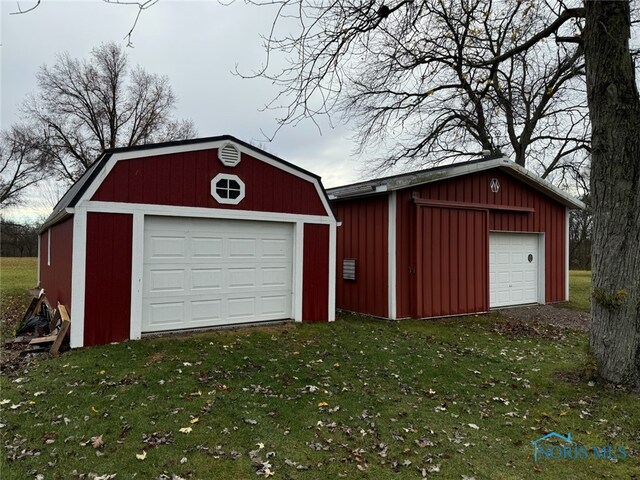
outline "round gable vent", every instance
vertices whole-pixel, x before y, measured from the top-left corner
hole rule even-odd
[[[234,145],[230,143],[226,143],[218,149],[218,156],[221,162],[226,166],[231,167],[235,167],[239,162],[240,164],[241,156],[239,149]]]

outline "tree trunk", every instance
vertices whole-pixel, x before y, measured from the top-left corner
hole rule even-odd
[[[593,292],[591,304],[590,346],[597,363],[598,375],[607,381],[636,386],[640,385],[640,101],[635,81],[635,71],[629,48],[630,24],[630,6],[628,1],[609,1],[587,0],[584,39],[588,101],[592,130],[592,159],[591,188],[593,204],[592,283]]]

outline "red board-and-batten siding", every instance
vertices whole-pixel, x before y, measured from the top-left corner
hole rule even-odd
[[[343,224],[338,228],[337,243],[337,264],[336,269],[338,286],[336,294],[336,306],[341,309],[383,317],[388,317],[388,195],[380,195],[333,203],[336,217]],[[345,258],[356,259],[356,280],[343,280],[343,265],[341,261]]]
[[[255,159],[243,153],[241,162],[234,168],[225,167],[218,159],[217,149],[204,150],[121,160],[117,162],[92,197],[92,201],[187,207],[197,207],[323,216],[328,216],[314,184],[304,179]],[[132,214],[98,213],[88,212],[87,217],[87,236],[84,345],[102,344],[126,339],[130,336],[132,257]],[[329,294],[329,225],[304,224],[302,321],[324,321],[328,320],[327,301]],[[211,180],[219,173],[229,173],[239,176],[245,184],[245,197],[239,205],[219,205],[211,195]],[[109,306],[104,308],[106,298]]]
[[[54,308],[58,302],[67,307],[70,314],[72,310],[72,299],[71,295],[72,289],[71,280],[72,276],[73,218],[69,218],[45,230],[39,237],[39,281],[41,286],[45,287],[47,299]],[[52,250],[49,252],[49,245]]]
[[[217,149],[206,150],[147,157],[121,161],[117,163],[92,197],[92,201],[99,201],[230,209],[326,216],[326,211],[313,184],[292,174],[243,154],[241,162],[235,167],[226,167],[218,160]],[[246,196],[239,205],[220,205],[211,195],[211,180],[220,172],[239,176],[245,184]]]
[[[485,311],[489,310],[488,245],[490,231],[545,233],[545,302],[553,302],[565,300],[565,206],[500,170],[495,169],[408,188],[396,191],[396,317],[433,317]],[[372,278],[361,274],[363,267],[375,272],[384,272],[388,267],[388,212],[389,194],[333,202],[338,221],[342,222],[337,234],[337,308],[386,317],[391,316],[387,303],[388,277],[381,273]],[[427,200],[481,204],[480,208],[470,209],[450,206],[417,205],[414,197]],[[342,279],[342,259],[357,258],[357,282]],[[534,209],[535,212],[492,210],[492,206]],[[501,187],[497,193],[491,192],[489,183],[492,178],[498,178]]]
[[[132,215],[88,212],[87,217],[87,226],[85,291],[84,346],[99,345],[129,339],[130,329],[131,283],[132,267],[132,238],[133,220]]]

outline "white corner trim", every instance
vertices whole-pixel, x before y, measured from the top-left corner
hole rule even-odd
[[[323,189],[321,188],[320,183],[316,177],[306,174],[283,163],[270,158],[254,150],[245,147],[229,140],[221,140],[195,144],[184,145],[117,153],[112,154],[107,163],[94,180],[89,184],[87,189],[77,201],[76,206],[80,205],[90,200],[118,161],[171,154],[220,148],[227,144],[233,144],[239,151],[265,163],[314,184],[317,193],[328,216],[334,219],[333,213],[329,205]]]
[[[132,248],[131,283],[130,318],[130,331],[129,338],[137,340],[141,338],[142,322],[143,288],[144,252],[144,215],[140,212],[134,212],[132,220]]]
[[[540,232],[538,235],[538,286],[537,284],[538,292],[538,304],[546,304],[546,294],[545,290],[546,284],[546,267],[545,238],[546,236],[544,232]]]
[[[47,230],[47,266],[51,266],[51,239],[52,233],[51,228],[50,226]]]
[[[328,296],[328,321],[331,322],[335,321],[335,309],[336,281],[336,242],[337,228],[336,223],[329,225],[329,258],[328,281],[329,285]]]
[[[388,319],[397,319],[397,299],[396,252],[396,218],[397,193],[393,191],[389,194],[388,203]]]
[[[569,283],[570,265],[570,247],[569,249],[570,241],[570,209],[566,207],[565,212],[565,301],[570,301],[570,287]]]
[[[303,269],[304,235],[304,224],[301,220],[295,223],[294,232],[294,276],[293,283],[294,287],[293,298],[293,302],[294,320],[297,322],[302,322],[303,318]]]
[[[41,287],[41,269],[40,265],[41,261],[41,239],[42,241],[41,235],[38,235],[37,240],[38,238],[37,251],[37,287]]]
[[[71,299],[72,317],[70,339],[71,348],[77,348],[84,346],[84,321],[85,311],[86,263],[86,245],[87,211],[83,208],[76,208],[73,220],[73,233]]]

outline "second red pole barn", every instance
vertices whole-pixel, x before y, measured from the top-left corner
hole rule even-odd
[[[568,300],[568,245],[569,209],[584,207],[581,202],[505,158],[485,158],[479,160],[358,183],[327,190],[339,222],[337,241],[337,308],[392,319],[410,317],[423,318],[486,312],[492,308],[532,303],[547,303]]]

